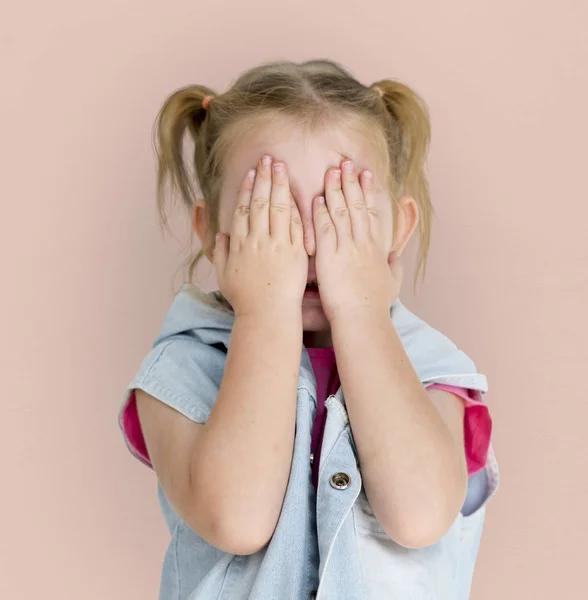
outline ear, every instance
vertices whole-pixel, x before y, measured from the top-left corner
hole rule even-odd
[[[400,257],[406,247],[414,232],[419,222],[419,213],[416,201],[410,196],[402,196],[397,200],[396,220],[394,228],[394,239],[392,247],[392,251],[396,252]]]
[[[208,208],[206,202],[202,199],[198,199],[193,208],[192,222],[193,228],[197,235],[203,248],[206,244],[210,234],[208,223]],[[213,251],[214,243],[211,249],[205,254],[211,263],[213,260]]]

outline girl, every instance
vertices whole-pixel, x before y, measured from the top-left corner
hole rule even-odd
[[[416,228],[420,236],[419,272],[426,262],[432,212],[424,170],[430,130],[426,106],[411,89],[395,81],[385,79],[367,88],[334,62],[317,60],[299,64],[280,62],[262,65],[242,75],[228,92],[217,96],[208,87],[192,86],[172,93],[157,119],[159,203],[165,221],[165,192],[171,182],[188,209],[203,247],[190,266],[190,279],[201,255],[213,262],[220,290],[204,294],[188,283],[178,292],[153,346],[127,390],[119,419],[129,450],[157,474],[160,502],[172,537],[163,565],[160,599],[429,599],[467,599],[487,501],[497,489],[498,470],[490,445],[491,419],[481,397],[488,385],[471,360],[447,338],[407,310],[399,300],[402,272],[399,258]],[[197,194],[182,152],[186,130],[195,142],[193,162]]]

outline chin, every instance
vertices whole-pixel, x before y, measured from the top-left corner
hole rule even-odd
[[[303,331],[316,332],[327,331],[330,329],[328,321],[320,305],[314,305],[310,306],[302,306],[302,313]]]

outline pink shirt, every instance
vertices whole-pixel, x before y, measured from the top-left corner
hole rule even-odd
[[[464,441],[467,465],[469,475],[477,472],[485,466],[487,458],[490,442],[492,423],[487,406],[482,403],[481,392],[443,384],[430,384],[426,389],[441,389],[452,393],[463,399],[465,405],[464,426]],[[326,415],[324,402],[330,394],[335,394],[340,384],[336,366],[335,356],[333,347],[327,348],[307,348],[317,382],[317,409],[312,433],[311,452],[313,456],[312,467],[312,478],[316,489],[318,480],[319,460]]]
[[[473,390],[441,384],[431,384],[426,389],[436,388],[450,392],[463,399],[465,407],[464,424],[464,442],[468,471],[470,475],[482,469],[486,463],[490,442],[492,423],[487,406],[483,403],[480,392]],[[340,384],[333,347],[327,348],[307,348],[317,383],[317,408],[313,427],[311,443],[312,463],[312,479],[315,486],[317,485],[321,446],[326,417],[325,400],[330,394],[335,394]],[[127,403],[123,410],[122,426],[129,444],[150,466],[151,464],[139,421],[134,391],[129,396]]]

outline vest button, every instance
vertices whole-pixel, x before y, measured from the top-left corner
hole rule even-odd
[[[330,480],[330,485],[334,488],[338,490],[343,490],[349,487],[351,483],[351,479],[348,474],[341,472],[333,474]]]

